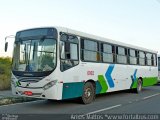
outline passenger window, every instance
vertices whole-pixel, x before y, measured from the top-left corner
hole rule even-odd
[[[60,51],[61,55],[60,53],[61,61],[61,71],[64,71],[73,67],[79,63],[78,50],[78,38],[75,36],[64,34],[62,34],[60,40],[61,40],[60,43]]]
[[[131,49],[129,49],[129,63],[131,64],[135,64],[133,65],[137,64],[137,57],[136,53],[137,53],[135,50]]]
[[[81,39],[81,47],[82,53],[81,57],[82,55],[82,60],[86,61],[90,61],[95,62],[100,60],[100,56],[98,50],[98,43],[95,41],[85,39]]]
[[[140,51],[139,54],[139,64],[141,65],[145,65],[145,53]]]
[[[113,63],[114,61],[114,53],[113,55],[114,49],[113,51],[114,47],[112,45],[106,44],[102,44],[101,48],[102,46],[102,61],[104,62],[108,62]]]
[[[155,54],[153,54],[152,59],[152,66],[157,66],[157,58]]]
[[[146,55],[147,65],[151,66],[152,64],[152,54],[148,53]]]
[[[127,49],[122,47],[117,47],[117,63],[127,64]]]

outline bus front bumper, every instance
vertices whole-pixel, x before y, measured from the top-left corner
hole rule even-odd
[[[17,87],[13,90],[12,91],[13,94],[15,95],[27,97],[37,98],[48,99],[52,99],[59,100],[59,98],[57,96],[57,88],[58,87],[54,86],[50,88],[46,90],[45,90],[42,88],[29,88]]]

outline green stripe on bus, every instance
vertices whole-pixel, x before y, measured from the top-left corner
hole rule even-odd
[[[143,87],[150,86],[151,86],[157,83],[158,81],[158,77],[144,77],[143,80]],[[137,88],[137,83],[138,77],[134,82],[131,88]]]
[[[146,77],[144,78],[143,79],[143,86],[145,87],[146,86],[150,86],[156,84],[158,81],[158,77]]]
[[[131,88],[137,88],[137,80],[139,79],[137,79],[132,83]]]
[[[98,81],[99,81],[102,88],[100,92],[101,93],[106,93],[107,89],[108,91],[108,86],[105,79],[103,75],[98,75]]]

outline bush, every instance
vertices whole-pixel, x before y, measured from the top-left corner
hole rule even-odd
[[[11,58],[7,57],[3,58],[1,56],[0,61],[0,90],[10,89],[8,88],[10,88],[10,84],[11,72]]]
[[[0,70],[0,75],[5,73],[4,68],[1,67]]]

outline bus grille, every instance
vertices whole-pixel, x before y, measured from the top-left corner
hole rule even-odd
[[[38,82],[44,78],[45,77],[26,77],[16,76],[16,78],[17,78],[19,82],[27,82],[34,83]]]

